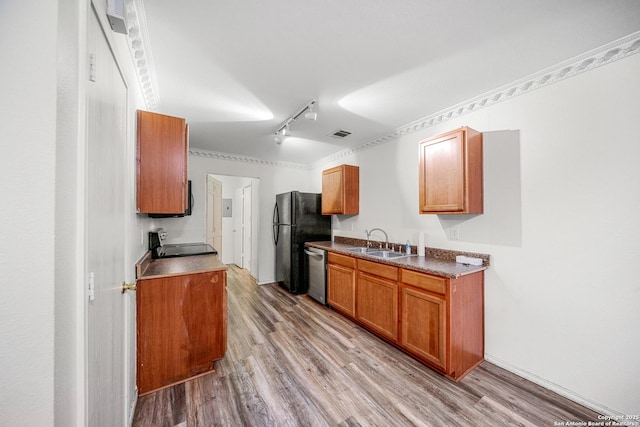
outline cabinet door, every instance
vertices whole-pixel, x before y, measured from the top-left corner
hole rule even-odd
[[[342,168],[337,167],[327,170],[323,172],[322,181],[322,214],[341,214],[344,209],[344,195],[343,191],[344,187],[344,176]]]
[[[223,357],[226,350],[226,332],[227,315],[226,292],[226,271],[216,271],[189,275],[140,280],[137,283],[136,301],[137,321],[137,385],[141,394],[183,381],[213,368],[213,361]]]
[[[405,348],[424,360],[446,370],[446,340],[447,334],[446,315],[446,300],[437,296],[405,287],[401,287],[401,318],[402,330],[400,344]]]
[[[419,209],[421,213],[479,214],[483,212],[482,133],[467,127],[462,128],[420,141],[419,184]]]
[[[356,310],[356,319],[364,324],[369,328],[385,337],[394,341],[398,341],[398,287],[397,283],[383,278],[365,273],[358,272],[358,286]]]
[[[328,304],[339,311],[352,317],[355,315],[355,269],[333,264],[328,264],[327,268]]]
[[[139,110],[137,114],[137,212],[142,213],[171,214],[184,214],[187,207],[187,161],[188,135],[186,123],[184,119]]]
[[[463,135],[462,130],[431,140],[420,143],[420,212],[458,212],[463,211],[465,207],[464,200],[465,180]]]
[[[333,214],[346,214],[353,215],[359,213],[359,167],[351,165],[342,165],[323,171],[322,182],[322,214],[326,215]]]

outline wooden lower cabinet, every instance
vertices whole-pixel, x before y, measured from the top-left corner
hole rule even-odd
[[[356,299],[356,319],[374,332],[394,342],[398,342],[398,286],[397,282],[398,268],[362,260],[358,260],[358,277]]]
[[[441,368],[446,369],[447,306],[445,298],[403,286],[401,290],[401,319],[402,329],[400,345],[411,352]]]
[[[137,383],[140,395],[184,381],[190,378],[212,370],[214,361],[222,358],[226,351],[227,327],[226,271],[222,270],[202,273],[138,280],[136,293],[137,315]]]
[[[445,278],[403,269],[401,269],[400,277],[401,309],[401,325],[400,347],[457,381],[484,360],[484,272],[481,271],[454,279]]]
[[[327,300],[329,305],[339,311],[353,318],[355,315],[355,294],[356,280],[355,267],[356,263],[354,258],[333,253],[329,253],[327,263]]]
[[[328,301],[329,305],[381,337],[399,347],[421,361],[457,381],[484,360],[484,272],[480,271],[453,279],[433,275],[329,252],[327,269],[328,273]]]

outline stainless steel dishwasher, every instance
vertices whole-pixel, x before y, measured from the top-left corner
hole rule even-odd
[[[304,251],[306,255],[307,265],[307,277],[309,286],[308,291],[308,295],[325,306],[327,302],[326,277],[326,265],[327,255],[325,250],[311,247],[305,247]]]

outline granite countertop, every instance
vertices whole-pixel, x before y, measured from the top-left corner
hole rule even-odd
[[[348,250],[364,245],[359,242],[348,242],[325,241],[323,242],[306,242],[305,245],[358,258],[377,262],[398,267],[404,268],[448,278],[455,279],[462,276],[482,271],[487,269],[489,265],[489,255],[461,252],[430,248],[426,248],[426,256],[420,256],[416,255],[415,247],[412,247],[413,255],[406,257],[392,259],[388,259],[372,256],[365,253],[351,252]],[[462,264],[455,261],[455,255],[464,255],[482,258],[485,263],[481,266]]]
[[[217,255],[198,255],[181,257],[158,259],[153,259],[149,250],[136,264],[136,278],[139,280],[191,274],[221,270],[227,270],[226,265],[221,262]]]

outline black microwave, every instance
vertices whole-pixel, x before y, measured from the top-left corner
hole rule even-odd
[[[151,213],[147,215],[152,218],[160,218],[183,217],[191,215],[194,204],[194,198],[192,192],[192,183],[190,179],[188,182],[188,188],[187,207],[184,213],[180,214],[153,214]]]

